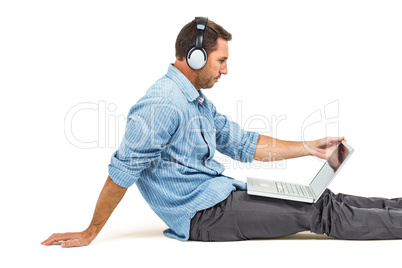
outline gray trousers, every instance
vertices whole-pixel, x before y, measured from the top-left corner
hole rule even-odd
[[[402,199],[369,198],[332,193],[328,188],[316,203],[312,204],[249,195],[244,191],[235,191],[224,201],[206,210],[198,211],[191,221],[190,234],[190,240],[207,241],[231,241],[255,239],[269,239],[288,235],[303,231],[311,231],[318,234],[323,234],[342,239],[354,239],[358,240],[375,239],[395,239],[402,238]]]

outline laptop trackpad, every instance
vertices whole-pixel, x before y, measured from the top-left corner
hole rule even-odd
[[[277,189],[275,181],[263,180],[257,180],[253,182],[253,188],[256,190],[261,190],[265,192],[269,192],[276,193],[278,192]]]

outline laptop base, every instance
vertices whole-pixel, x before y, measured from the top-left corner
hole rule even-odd
[[[247,190],[247,194],[251,195],[268,197],[282,199],[294,201],[310,203],[315,203],[316,200],[312,198],[308,198],[296,196],[287,196],[287,195],[271,193],[256,191],[248,189]]]

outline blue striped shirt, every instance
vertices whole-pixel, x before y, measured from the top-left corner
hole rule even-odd
[[[197,91],[188,79],[171,64],[166,74],[150,87],[146,93],[129,111],[125,134],[118,150],[113,153],[109,167],[109,175],[116,184],[126,188],[136,183],[140,192],[152,209],[169,227],[164,233],[166,236],[184,241],[189,239],[190,223],[191,219],[197,211],[211,207],[227,198],[232,191],[239,189],[246,190],[245,182],[235,180],[222,174],[224,166],[213,159],[216,150],[238,161],[247,162],[252,161],[259,134],[255,132],[244,131],[238,125],[217,112],[213,104],[201,91]]]

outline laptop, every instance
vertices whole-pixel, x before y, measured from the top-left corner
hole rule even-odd
[[[315,203],[319,198],[350,157],[355,150],[344,140],[339,143],[335,149],[325,162],[324,164],[317,174],[308,186],[306,185],[297,184],[286,182],[263,179],[251,177],[247,177],[247,193],[250,195],[254,195],[304,202],[311,203]]]

